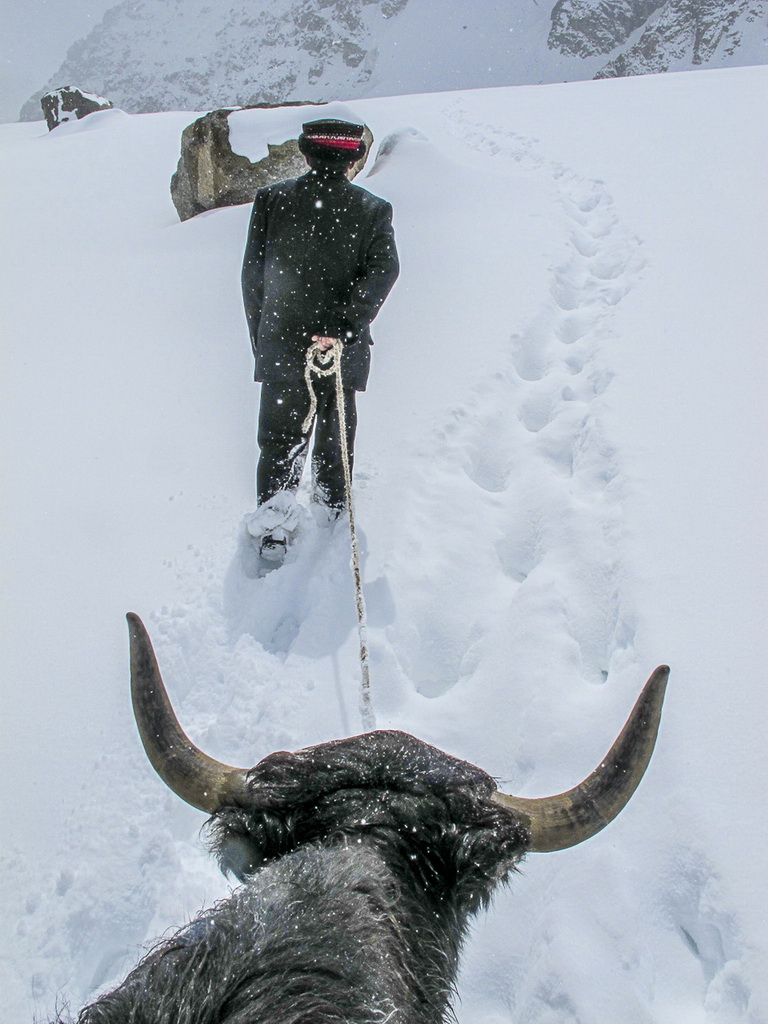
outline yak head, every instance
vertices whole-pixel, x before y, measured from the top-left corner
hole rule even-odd
[[[139,732],[149,760],[164,782],[187,803],[213,816],[217,848],[224,866],[241,879],[300,845],[340,836],[368,838],[394,824],[410,833],[414,843],[428,834],[427,822],[444,814],[447,829],[461,845],[459,826],[490,830],[488,837],[500,862],[507,865],[526,853],[563,850],[590,838],[613,820],[634,793],[648,765],[656,739],[669,669],[662,665],[650,676],[625,726],[602,762],[583,782],[563,794],[542,798],[522,798],[499,792],[490,774],[402,732],[382,730],[314,746],[300,751],[271,753],[251,769],[236,768],[212,759],[193,744],[182,729],[171,706],[148,635],[139,617],[130,613],[132,699]]]
[[[582,783],[564,794],[529,800],[500,792],[490,774],[400,731],[376,731],[291,752],[274,752],[249,769],[235,768],[210,758],[187,739],[171,707],[147,633],[138,617],[130,614],[132,700],[139,730],[148,758],[165,783],[182,799],[210,815],[213,844],[223,868],[247,883],[228,909],[234,923],[205,933],[237,935],[257,921],[266,938],[255,956],[252,937],[245,937],[249,993],[263,987],[263,1002],[246,1000],[244,982],[233,985],[250,1011],[257,1004],[262,1020],[378,1020],[396,1006],[400,1022],[444,1021],[466,924],[526,853],[562,850],[584,841],[605,827],[627,803],[649,764],[657,733],[669,669],[660,666],[649,678],[625,726],[603,761]],[[372,1018],[352,1009],[333,1017],[311,1010],[304,1016],[282,1015],[283,1000],[263,978],[269,975],[267,950],[272,948],[284,985],[297,983],[317,998],[319,986],[330,985],[329,1006],[380,984],[368,1004],[377,1009]],[[146,975],[141,975],[139,989],[146,991]]]

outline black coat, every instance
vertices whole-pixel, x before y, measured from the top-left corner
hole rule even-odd
[[[341,338],[346,342],[342,362],[344,386],[365,390],[370,364],[370,325],[397,277],[399,268],[391,220],[391,204],[350,183],[344,176],[313,172],[262,189],[255,195],[242,273],[244,303],[256,362],[254,379],[271,383],[303,379],[306,351],[314,334]]]

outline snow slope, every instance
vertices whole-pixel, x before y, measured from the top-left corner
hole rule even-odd
[[[506,790],[528,796],[557,792],[581,780],[607,750],[651,668],[666,660],[674,670],[658,750],[640,790],[616,824],[574,851],[532,857],[476,928],[464,961],[458,1015],[463,1024],[764,1024],[768,1019],[766,823],[761,809],[767,718],[758,645],[766,613],[766,228],[765,67],[538,87],[496,89],[356,101],[348,107],[396,146],[360,183],[394,202],[403,276],[376,322],[373,380],[361,403],[355,495],[364,551],[376,724],[405,729],[496,774]],[[178,223],[167,189],[188,114],[127,115],[115,109],[46,132],[41,124],[2,125],[2,305],[6,338],[0,399],[5,437],[3,731],[5,826],[0,1021],[42,1021],[119,980],[145,943],[228,891],[200,842],[201,816],[166,793],[143,757],[128,708],[125,610],[137,610],[148,624],[179,715],[199,745],[230,764],[359,731],[357,646],[347,538],[310,532],[292,564],[257,583],[244,575],[238,551],[240,518],[253,504],[255,385],[237,288],[248,209],[230,208]]]

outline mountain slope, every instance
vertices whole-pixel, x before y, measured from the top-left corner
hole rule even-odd
[[[107,97],[131,113],[290,101],[310,102],[498,85],[562,81],[686,68],[700,64],[715,66],[768,62],[766,0],[706,0],[704,7],[677,0],[559,0],[552,9],[547,3],[510,4],[501,0],[481,0],[470,8],[435,5],[433,0],[255,0],[210,3],[204,0],[127,0],[108,11],[94,31],[71,47],[63,64],[42,90],[23,106],[22,119],[39,119],[39,98],[45,90],[69,83]]]
[[[684,0],[667,0],[643,26],[638,38],[608,62],[597,74],[597,78],[661,72],[671,70],[682,70],[702,65],[725,66],[735,56],[744,64],[764,62],[768,35],[768,5],[762,0],[731,0],[727,4],[716,0],[703,0],[693,5]]]

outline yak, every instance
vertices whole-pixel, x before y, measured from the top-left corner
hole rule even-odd
[[[662,665],[651,675],[619,736],[598,768],[571,791],[547,798],[520,798],[499,792],[491,775],[404,732],[382,730],[290,752],[274,752],[250,769],[237,769],[210,758],[189,741],[172,709],[148,635],[139,617],[130,613],[132,699],[138,728],[147,756],[163,781],[182,799],[210,815],[211,844],[223,870],[242,882],[233,894],[154,947],[118,988],[81,1010],[77,1024],[437,1024],[453,1018],[450,1002],[468,924],[526,853],[562,850],[583,842],[607,825],[627,803],[644,773],[654,748],[669,669]]]

